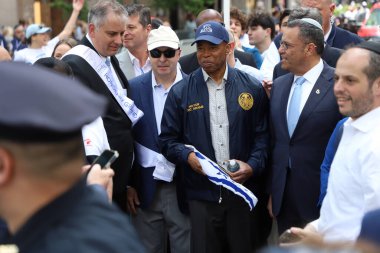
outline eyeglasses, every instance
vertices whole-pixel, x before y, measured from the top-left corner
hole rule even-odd
[[[161,51],[157,49],[152,49],[154,50],[149,51],[152,58],[160,58],[162,54],[166,57],[164,58],[172,58],[174,57],[177,50],[173,49],[168,49],[164,51]]]
[[[293,48],[298,45],[293,45],[288,43],[284,41],[281,41],[280,43],[280,47],[283,47],[284,50],[288,50],[289,48]],[[304,42],[303,45],[305,46],[309,44],[313,44],[314,48],[315,47],[317,46],[313,43],[311,42]]]
[[[288,43],[284,41],[281,41],[280,43],[280,47],[282,47],[286,50],[292,47],[293,47],[295,46],[291,45]]]

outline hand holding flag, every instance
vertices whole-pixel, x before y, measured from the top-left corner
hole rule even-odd
[[[191,164],[190,164],[195,171],[202,174],[202,172],[198,171],[200,166],[203,172],[208,178],[210,181],[227,189],[239,196],[243,198],[245,202],[249,205],[251,211],[258,201],[254,194],[243,185],[232,180],[227,172],[224,171],[221,167],[211,160],[198,151],[194,146],[186,145],[194,150],[194,153],[199,162],[199,165],[195,162],[193,156],[191,159]]]

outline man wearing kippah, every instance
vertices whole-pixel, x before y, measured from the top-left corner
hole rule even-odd
[[[364,42],[345,51],[338,61],[335,73],[334,93],[341,113],[349,118],[344,124],[343,134],[334,158],[331,168],[326,196],[322,204],[319,218],[302,229],[292,227],[291,232],[296,234],[303,238],[320,237],[326,242],[334,242],[351,243],[356,240],[361,229],[361,223],[365,213],[380,208],[380,148],[379,144],[380,130],[380,44],[376,42]]]
[[[322,23],[322,27],[324,35],[324,40],[326,44],[332,47],[339,49],[344,49],[347,45],[357,44],[363,41],[363,38],[359,37],[358,35],[337,26],[331,20],[334,14],[336,6],[333,0],[300,0],[300,7],[311,8],[319,9],[318,10],[321,14],[323,19]],[[273,80],[272,78],[273,70],[276,64],[280,62],[280,55],[278,51],[281,34],[278,34],[275,38],[271,44],[265,57],[262,64],[261,69],[265,78],[269,80]]]
[[[149,252],[162,253],[167,252],[165,248],[167,232],[169,235],[171,253],[190,253],[190,222],[188,216],[181,212],[179,205],[184,205],[185,199],[183,192],[183,184],[181,170],[176,170],[175,165],[166,160],[160,153],[158,137],[161,131],[161,120],[167,96],[173,85],[186,76],[180,69],[178,63],[181,51],[179,47],[179,39],[176,34],[170,27],[161,26],[149,33],[147,41],[147,50],[152,67],[152,71],[130,80],[131,97],[139,108],[144,111],[144,116],[133,128],[135,143],[136,156],[131,178],[127,192],[129,210],[133,216],[132,221]]]
[[[320,189],[320,167],[329,138],[337,123],[342,117],[340,113],[333,93],[334,69],[327,65],[321,58],[324,48],[323,33],[322,26],[316,20],[309,18],[303,18],[289,22],[287,27],[284,31],[279,51],[282,57],[281,67],[291,72],[276,79],[271,90],[270,109],[270,117],[272,125],[272,139],[274,144],[272,149],[271,198],[268,207],[271,214],[277,221],[279,233],[283,232],[291,226],[304,226],[309,222],[317,218],[319,214],[319,209],[317,205]]]
[[[106,111],[107,102],[104,98],[73,80],[34,66],[29,66],[23,63],[3,62],[0,65],[0,74],[2,78],[0,100],[0,217],[6,221],[10,234],[6,241],[9,245],[0,245],[0,252],[27,252],[31,253],[70,252],[92,253],[97,252],[145,252],[127,218],[101,194],[93,187],[86,187],[86,177],[82,177],[83,149],[81,134],[82,126],[92,121]]]
[[[159,139],[162,153],[166,159],[180,167],[183,171],[192,227],[191,238],[191,252],[197,253],[234,252],[251,252],[250,208],[241,197],[221,186],[212,183],[204,173],[201,165],[193,149],[185,144],[192,145],[203,154],[226,169],[228,160],[235,159],[241,169],[227,173],[233,181],[243,184],[251,190],[261,178],[265,168],[269,143],[269,139],[267,119],[268,101],[263,88],[257,80],[249,75],[227,65],[227,57],[231,50],[228,32],[219,22],[210,21],[204,23],[197,28],[196,35],[197,57],[201,67],[172,87],[166,101],[161,124],[161,132]]]

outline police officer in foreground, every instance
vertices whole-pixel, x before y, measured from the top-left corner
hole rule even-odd
[[[106,101],[80,84],[67,78],[37,67],[12,62],[8,63],[0,63],[1,89],[0,102],[0,217],[6,221],[11,235],[9,241],[12,252],[144,252],[133,229],[125,217],[100,194],[92,187],[87,187],[81,171],[84,156],[81,135],[81,127],[85,124],[91,122],[105,111]]]

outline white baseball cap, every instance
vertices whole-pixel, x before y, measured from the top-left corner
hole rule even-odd
[[[156,48],[161,47],[168,47],[174,49],[178,49],[179,47],[179,39],[177,35],[170,27],[161,25],[159,28],[151,30],[148,36],[148,42],[147,40],[148,50],[150,51]]]

